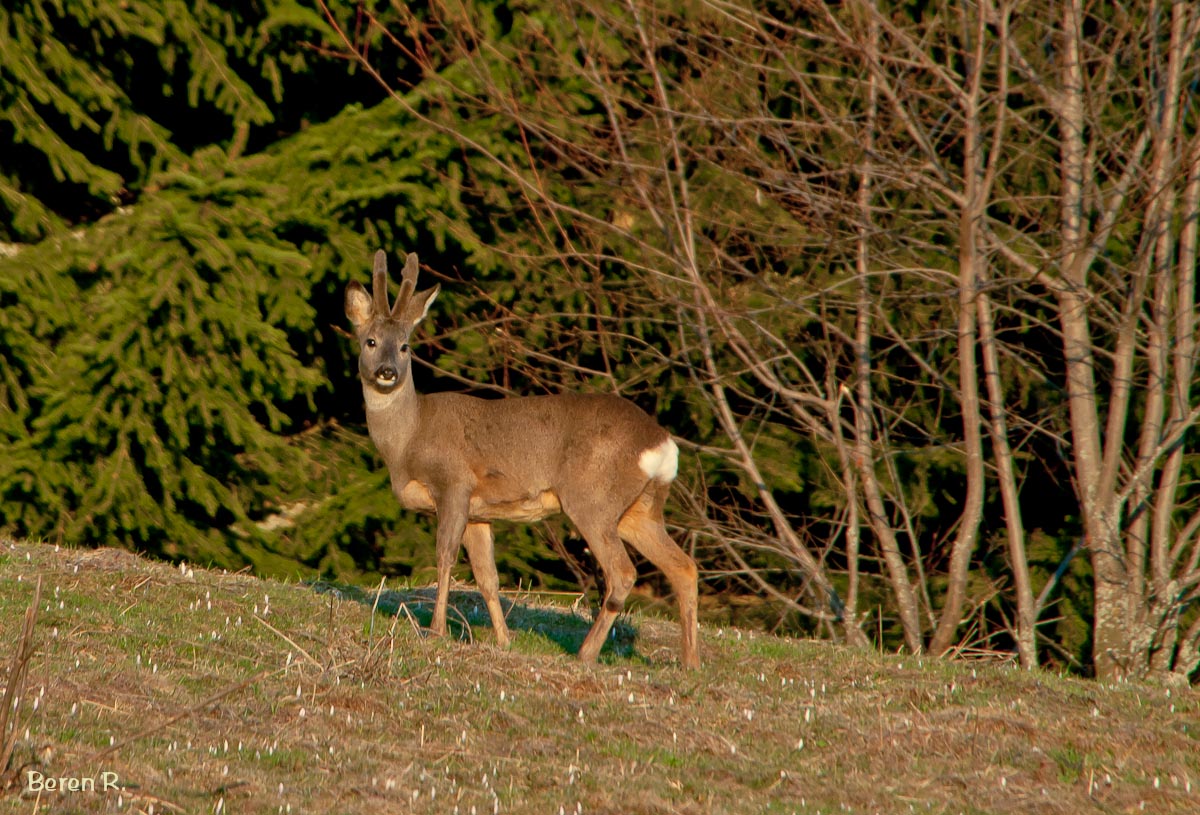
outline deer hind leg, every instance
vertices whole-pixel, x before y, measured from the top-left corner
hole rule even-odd
[[[665,574],[671,585],[679,606],[681,633],[681,663],[688,668],[699,668],[697,640],[698,636],[697,606],[698,602],[698,573],[694,560],[673,541],[666,530],[662,514],[662,507],[666,491],[658,491],[653,483],[623,515],[618,527],[619,535]]]
[[[582,645],[578,655],[582,662],[595,662],[614,622],[624,607],[624,603],[636,580],[636,570],[617,534],[616,525],[611,523],[589,528],[576,520],[576,524],[596,559],[605,578],[606,594],[597,616]]]
[[[510,636],[505,617],[499,598],[499,584],[494,552],[494,539],[490,523],[468,523],[463,538],[463,543],[467,551],[477,587],[485,602],[490,616],[497,643],[500,647],[508,647],[510,643]]]

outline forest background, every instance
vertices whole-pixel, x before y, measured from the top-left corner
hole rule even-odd
[[[387,2],[112,0],[14,0],[0,12],[0,525],[9,534],[79,545],[117,545],[154,555],[258,572],[376,582],[381,574],[424,580],[433,561],[429,522],[402,516],[365,434],[352,343],[341,328],[344,284],[365,279],[373,250],[420,253],[424,277],[444,287],[418,348],[418,387],[497,395],[573,389],[622,393],[652,413],[679,438],[684,455],[669,518],[674,536],[700,560],[708,617],[916,652],[982,652],[1109,677],[1194,681],[1200,660],[1200,462],[1196,447],[1196,276],[1200,207],[1200,7],[1188,2],[791,2],[598,0]],[[559,590],[593,580],[567,526],[502,529],[499,562],[508,584]]]

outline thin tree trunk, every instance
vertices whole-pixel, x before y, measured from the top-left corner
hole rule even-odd
[[[989,429],[995,463],[1005,515],[1008,552],[1013,575],[1017,609],[1015,636],[1020,664],[1027,669],[1037,668],[1036,610],[1025,543],[1025,534],[1012,453],[1008,438],[1008,430],[1003,388],[999,371],[999,360],[990,300],[986,295],[981,293],[977,300],[985,382],[987,386],[990,418]]]
[[[868,149],[858,191],[859,220],[856,263],[858,286],[855,344],[856,391],[857,403],[855,413],[855,462],[858,468],[869,521],[887,568],[900,617],[907,647],[914,653],[923,652],[923,640],[917,601],[894,530],[890,523],[875,469],[870,418],[873,412],[873,404],[871,383],[870,316],[872,306],[869,271],[868,239],[871,220],[870,209],[872,177],[869,160],[876,122],[878,91],[876,78],[873,72],[869,80],[866,129]],[[873,58],[879,48],[879,27],[873,15],[869,23],[868,48]]]
[[[982,72],[984,63],[983,45],[986,34],[985,15],[980,8],[973,37],[976,46],[971,56],[971,78],[964,104],[963,160],[964,204],[959,217],[959,254],[958,333],[959,394],[966,462],[966,495],[956,537],[952,547],[946,593],[936,628],[930,642],[930,652],[937,654],[945,653],[957,641],[957,629],[961,622],[970,562],[977,545],[983,504],[984,472],[981,426],[981,412],[976,355],[977,337],[977,291],[985,262],[979,250],[979,223],[983,216],[986,199],[981,143],[980,101]]]
[[[1115,678],[1123,672],[1126,624],[1129,619],[1129,587],[1116,510],[1099,490],[1101,468],[1100,409],[1095,382],[1093,349],[1088,309],[1087,273],[1091,258],[1084,225],[1086,157],[1084,145],[1084,92],[1080,48],[1083,15],[1081,0],[1062,0],[1062,90],[1057,111],[1061,131],[1063,255],[1061,259],[1060,284],[1056,287],[1065,358],[1073,459],[1087,545],[1092,562],[1094,579],[1093,660],[1098,677]]]
[[[989,418],[988,427],[1005,516],[1006,541],[1013,578],[1017,611],[1014,635],[1020,663],[1027,670],[1038,665],[1036,621],[1037,612],[1025,543],[1025,533],[1013,456],[1010,444],[1005,396],[999,363],[999,341],[996,336],[991,298],[987,291],[991,277],[991,263],[981,269],[986,276],[980,280],[980,290],[977,297],[978,323],[985,386],[987,390]],[[998,87],[993,98],[1007,99],[1009,84],[1009,27],[1012,5],[999,9],[989,9],[998,28]],[[1005,139],[1007,123],[1006,106],[998,105],[996,121],[992,129],[984,187],[990,198],[997,169],[1007,150]]]
[[[1173,286],[1166,296],[1172,306],[1163,333],[1167,344],[1162,361],[1170,383],[1164,386],[1163,396],[1168,410],[1166,432],[1171,433],[1185,421],[1191,405],[1191,392],[1196,370],[1196,346],[1195,287],[1198,227],[1197,220],[1200,216],[1200,134],[1192,138],[1184,157],[1187,181],[1177,208],[1183,227],[1177,243],[1168,243],[1165,236],[1160,240],[1159,260],[1165,277],[1170,269]],[[1155,497],[1149,539],[1151,549],[1150,578],[1154,589],[1157,642],[1149,642],[1148,669],[1156,674],[1171,671],[1178,635],[1180,608],[1177,584],[1178,565],[1174,548],[1174,522],[1184,459],[1183,445],[1175,445],[1165,456]],[[1169,54],[1167,98],[1175,103],[1179,99],[1182,67],[1192,46],[1188,31],[1194,25],[1194,11],[1179,3],[1173,7],[1171,48]],[[1170,117],[1168,136],[1178,137],[1178,105],[1169,104],[1163,118]],[[1168,233],[1169,224],[1163,223],[1164,231]]]

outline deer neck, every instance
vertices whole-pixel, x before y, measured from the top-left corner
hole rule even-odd
[[[364,381],[363,388],[369,434],[394,477],[405,470],[406,451],[416,435],[420,420],[421,398],[414,387],[410,373],[399,386],[390,392],[382,393]]]

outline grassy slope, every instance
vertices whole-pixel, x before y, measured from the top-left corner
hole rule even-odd
[[[17,762],[44,756],[46,775],[117,773],[126,788],[120,796],[82,792],[38,801],[13,789],[0,793],[0,812],[197,812],[660,813],[1153,812],[1200,812],[1200,695],[1194,690],[1099,684],[981,663],[925,661],[729,630],[702,632],[704,670],[688,674],[675,667],[677,629],[671,621],[631,618],[606,664],[582,667],[564,653],[580,641],[588,623],[568,610],[514,606],[515,647],[508,653],[493,648],[474,594],[458,594],[459,608],[474,623],[472,643],[421,638],[399,604],[421,617],[420,596],[390,593],[373,613],[370,599],[196,569],[192,574],[116,551],[60,551],[48,546],[0,543],[0,671],[5,671],[37,578],[44,583],[27,691],[21,702]]]

